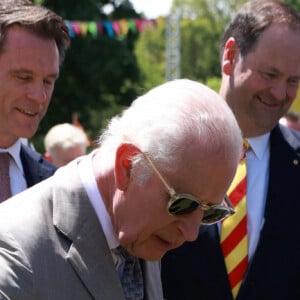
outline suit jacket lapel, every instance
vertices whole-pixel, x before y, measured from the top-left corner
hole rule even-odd
[[[78,240],[73,243],[67,255],[67,259],[92,295],[94,299],[104,299],[108,300],[115,299],[123,299],[123,291],[113,263],[112,257],[110,251],[106,245],[106,241],[103,236],[98,240],[102,240],[102,244],[98,241],[96,235],[101,235],[101,231],[98,230],[91,234],[87,234],[86,230],[92,229],[87,226],[87,228],[83,228],[82,232],[78,236]],[[95,240],[91,242],[91,236],[95,236]]]
[[[81,280],[92,295],[94,299],[108,300],[115,299],[123,299],[123,291],[114,266],[111,254],[109,249],[102,229],[78,175],[77,166],[76,162],[68,167],[60,169],[55,177],[57,181],[58,186],[64,186],[54,191],[53,206],[53,221],[55,226],[71,241],[71,245],[67,254],[66,258],[70,263]],[[69,179],[70,183],[66,186],[65,178]]]
[[[227,273],[222,251],[220,244],[219,229],[217,224],[209,226],[201,226],[200,231],[201,233],[198,238],[197,243],[199,243],[199,249],[205,253],[201,259],[201,263],[199,265],[200,269],[202,266],[201,264],[205,264],[209,272],[207,272],[206,276],[211,277],[211,284],[215,285],[215,289],[220,295],[224,295],[224,299],[229,299],[231,294],[230,290],[230,286]]]
[[[50,164],[38,153],[28,147],[24,145],[21,145],[20,157],[22,162],[24,173],[25,179],[28,187],[30,187],[39,182],[51,176],[55,172],[56,168],[54,165]]]
[[[300,152],[299,143],[300,141],[295,138],[292,131],[282,126],[281,127],[277,126],[271,133],[271,147],[269,179],[269,183],[265,213],[265,223],[272,223],[270,229],[274,231],[274,226],[283,226],[278,220],[284,218],[283,214],[286,213],[289,220],[290,210],[283,210],[281,206],[285,204],[279,199],[286,199],[292,208],[294,204],[290,202],[299,198],[294,196],[299,194],[299,185],[295,182],[299,182],[300,166]]]

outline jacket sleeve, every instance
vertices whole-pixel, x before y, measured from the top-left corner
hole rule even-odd
[[[33,280],[32,271],[29,263],[22,250],[19,246],[17,241],[8,233],[0,231],[0,300],[31,300],[35,298],[32,294]]]

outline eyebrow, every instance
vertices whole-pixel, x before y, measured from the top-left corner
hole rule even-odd
[[[300,81],[300,75],[297,75],[289,77],[290,78],[295,79]]]
[[[270,70],[266,72],[271,72],[281,75],[283,74],[281,71],[274,67],[270,67]],[[288,78],[292,78],[295,79],[300,80],[300,74],[298,75],[293,75],[288,77]]]
[[[269,67],[265,67],[263,70],[263,72],[273,73],[281,75],[282,73],[281,71],[276,68],[272,66],[267,66]]]
[[[11,70],[9,73],[12,75],[19,75],[21,74],[33,76],[36,74],[34,72],[28,69],[22,68],[21,69]],[[59,75],[59,73],[51,73],[53,74],[48,74],[44,77],[49,78],[53,78],[54,80],[58,79]]]

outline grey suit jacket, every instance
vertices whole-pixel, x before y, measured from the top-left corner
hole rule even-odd
[[[124,299],[122,288],[102,229],[78,175],[76,161],[58,170],[55,175],[5,202],[0,205],[0,299],[27,300],[81,300],[90,299],[113,300]],[[144,262],[145,300],[158,300],[163,299],[158,262]]]

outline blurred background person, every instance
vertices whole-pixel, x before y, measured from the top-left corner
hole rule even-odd
[[[282,118],[281,116],[280,122],[279,120],[280,124],[281,124],[290,128],[292,128],[298,131],[300,131],[300,114],[292,110],[289,110]]]
[[[49,130],[44,139],[45,153],[45,158],[56,166],[60,167],[66,164],[76,158],[82,155],[86,154],[87,150],[88,142],[87,136],[84,131],[72,124],[68,123],[64,123],[62,124],[58,124],[54,126]]]

